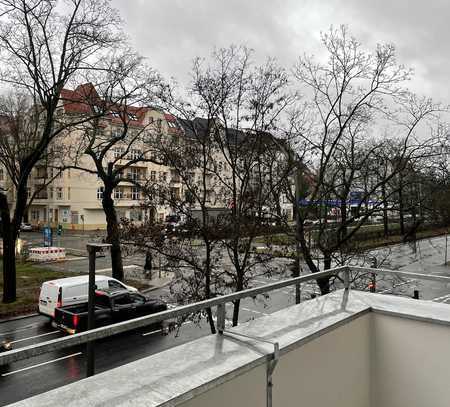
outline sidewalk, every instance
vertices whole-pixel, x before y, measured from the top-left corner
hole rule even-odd
[[[173,272],[169,272],[163,271],[161,273],[161,277],[158,276],[158,271],[153,271],[152,275],[152,279],[147,279],[145,280],[148,285],[150,285],[150,287],[144,290],[142,290],[143,293],[147,293],[152,291],[158,289],[162,288],[170,284],[173,280],[175,276]]]

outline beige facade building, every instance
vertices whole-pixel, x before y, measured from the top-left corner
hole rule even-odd
[[[65,170],[56,176],[56,170],[45,166],[38,166],[33,170],[28,187],[30,197],[36,193],[25,219],[29,223],[42,226],[48,224],[54,226],[61,224],[65,229],[80,230],[105,229],[106,221],[102,206],[103,182],[96,174],[72,168]],[[136,182],[148,180],[168,185],[179,196],[182,192],[182,186],[170,167],[141,160],[125,168],[122,177],[131,181],[122,181],[114,191],[114,201],[118,217],[138,221],[151,217],[162,222],[171,211],[170,207],[158,205],[151,210],[143,209],[144,197]],[[169,135],[177,130],[174,117],[154,108],[142,108],[135,114],[130,112],[129,133],[141,133],[142,137],[130,146],[125,143],[117,144],[109,151],[104,163],[112,162],[117,167],[142,154],[143,148],[143,138],[151,134],[151,129],[157,128],[164,135]],[[103,131],[106,135],[122,130],[123,122],[112,113],[102,121]],[[81,141],[81,131],[73,131],[57,141],[66,145],[68,152],[71,145],[78,145]],[[84,155],[78,157],[77,166],[95,171],[95,164],[91,157]],[[65,90],[64,99],[73,99],[80,87],[72,91]],[[61,107],[68,114],[77,109],[76,105],[72,103]],[[67,158],[63,164],[72,165]],[[41,186],[47,182],[46,188]]]
[[[53,226],[62,225],[64,229],[79,230],[93,230],[106,228],[106,218],[102,207],[103,181],[94,173],[73,168],[67,169],[59,174],[48,166],[42,165],[34,168],[28,184],[29,196],[35,195],[24,220],[36,226],[43,226],[49,224]],[[124,179],[114,191],[114,201],[118,217],[140,222],[149,219],[164,221],[167,215],[173,214],[176,210],[161,201],[153,200],[152,205],[143,205],[147,202],[137,183],[151,183],[161,185],[174,196],[186,200],[187,192],[177,171],[169,166],[141,160],[125,167],[122,175]],[[136,141],[127,145],[126,140],[121,144],[114,145],[103,161],[105,166],[110,161],[116,168],[145,153],[147,159],[152,154],[146,142],[146,137],[154,137],[156,133],[160,135],[162,140],[184,136],[184,143],[188,142],[190,135],[185,121],[179,119],[156,108],[128,108],[129,122],[129,133],[143,135]],[[219,170],[223,180],[230,176],[230,171],[223,156],[218,150],[214,154],[216,176],[212,173],[207,175],[207,205],[212,208],[225,209],[230,207],[230,197],[216,175]],[[70,148],[81,144],[83,131],[73,130],[57,141],[64,145],[61,161],[63,165],[72,165]],[[112,110],[102,121],[102,131],[107,137],[123,130],[123,120]],[[83,114],[84,107],[79,103],[61,103],[63,114]],[[95,164],[91,157],[83,154],[77,157],[77,166],[95,172]],[[77,100],[78,93],[86,91],[86,85],[82,85],[74,90],[63,90],[62,100]],[[284,197],[280,195],[280,201],[285,217],[292,219],[292,204]],[[199,188],[203,188],[201,171],[193,171],[192,176]],[[6,176],[0,172],[0,181]],[[196,209],[194,203],[191,209]]]

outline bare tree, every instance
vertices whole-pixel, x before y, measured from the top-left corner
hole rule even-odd
[[[36,138],[32,148],[18,158],[17,167],[19,171],[12,203],[6,194],[0,192],[0,207],[3,229],[3,265],[4,287],[3,302],[14,302],[16,297],[15,243],[27,203],[27,183],[33,167],[37,164],[53,141],[73,124],[69,121],[57,120],[57,112],[60,107],[61,91],[71,81],[76,81],[77,74],[84,69],[95,69],[96,63],[106,49],[122,41],[117,29],[119,19],[114,10],[110,8],[108,1],[74,0],[67,2],[65,7],[60,7],[60,2],[49,0],[0,0],[0,57],[2,64],[0,80],[28,94],[32,102],[32,114],[39,112],[39,126],[36,130]],[[8,133],[4,133],[3,137],[8,137]]]
[[[251,60],[251,53],[248,49],[233,47],[216,51],[210,64],[204,64],[198,60],[194,66],[192,91],[197,97],[197,106],[208,106],[211,100],[216,107],[215,118],[210,129],[220,165],[214,166],[211,171],[216,180],[220,198],[230,209],[225,217],[226,233],[221,241],[231,265],[223,268],[230,290],[239,291],[247,287],[257,270],[261,273],[270,273],[270,255],[255,255],[253,247],[254,238],[267,226],[263,217],[272,215],[269,203],[274,198],[273,189],[279,185],[267,183],[268,168],[272,166],[273,155],[266,153],[271,149],[280,152],[279,144],[274,142],[274,135],[280,118],[297,97],[288,90],[288,77],[285,71],[272,60],[268,60],[264,65],[255,67]],[[232,321],[234,326],[238,323],[240,301],[235,301]]]
[[[317,214],[321,222],[315,233],[315,244],[323,260],[323,268],[331,268],[334,254],[346,248],[350,241],[376,210],[380,210],[387,199],[386,194],[379,200],[380,191],[402,170],[404,161],[422,154],[428,141],[421,141],[415,136],[420,124],[440,108],[430,101],[410,94],[401,87],[410,76],[410,72],[396,63],[394,46],[390,45],[379,45],[373,53],[365,52],[358,41],[350,36],[346,27],[342,26],[322,35],[322,41],[328,56],[327,63],[320,63],[309,57],[300,58],[295,71],[295,76],[311,96],[311,102],[308,108],[312,122],[305,131],[302,121],[298,128],[298,137],[306,144],[310,159],[308,163],[315,173],[314,180],[300,198],[304,203],[299,211],[300,224],[298,236],[304,258],[311,272],[318,272],[320,267],[313,259],[317,256],[308,244],[306,237],[305,219]],[[381,173],[364,174],[363,168],[365,163],[376,162],[385,140],[376,136],[376,128],[388,122],[399,139],[396,164],[386,165]],[[349,205],[352,191],[361,191],[358,201],[351,213]],[[378,203],[371,205],[371,210],[356,216],[367,201],[378,197]],[[329,292],[329,280],[318,280],[322,293]],[[371,181],[370,187],[362,185],[367,176]]]
[[[106,241],[111,244],[111,260],[113,276],[120,280],[124,278],[119,228],[120,223],[113,198],[139,201],[146,178],[146,172],[136,166],[140,163],[149,162],[159,162],[154,147],[161,139],[160,119],[154,119],[152,113],[162,114],[150,106],[159,82],[159,76],[144,64],[142,58],[126,50],[102,61],[98,70],[85,77],[91,84],[97,82],[98,86],[87,85],[82,95],[75,103],[84,107],[80,116],[93,116],[92,120],[83,123],[73,130],[78,131],[78,148],[74,158],[74,164],[69,167],[98,176],[103,184],[101,195],[102,206],[106,217],[107,231]],[[128,186],[125,191],[124,183]]]

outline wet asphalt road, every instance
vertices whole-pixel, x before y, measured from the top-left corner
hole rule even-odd
[[[85,346],[78,346],[47,354],[31,359],[0,367],[0,407],[75,381],[84,378],[86,369]],[[149,327],[102,340],[96,343],[96,372],[98,373],[184,343],[210,333],[207,323],[203,321],[200,325],[187,321],[178,332],[163,337],[158,329]],[[442,237],[420,241],[419,250],[415,253],[409,245],[394,246],[389,249],[381,249],[371,252],[379,258],[389,257],[382,267],[396,269],[405,269],[426,274],[450,275],[450,268],[443,265],[446,240]],[[7,339],[13,342],[14,349],[64,336],[49,323],[47,317],[37,316],[8,322],[0,323],[0,340]],[[294,303],[293,287],[273,291],[268,299],[244,299],[241,304],[240,322],[243,322],[275,312]],[[381,281],[377,287],[379,291],[410,296],[414,288],[419,289],[421,298],[434,300],[439,302],[450,303],[450,287],[432,282],[406,281]],[[318,291],[316,284],[312,282],[302,287],[302,295],[305,300]],[[254,285],[262,285],[284,278],[282,275],[269,278],[260,276],[254,280]],[[163,288],[151,292],[151,296],[166,298],[169,289]],[[232,306],[227,307],[227,317],[231,316]]]

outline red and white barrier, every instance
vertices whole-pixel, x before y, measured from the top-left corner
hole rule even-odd
[[[66,258],[65,248],[57,247],[38,247],[34,248],[29,248],[29,260],[38,262],[53,261],[62,260]]]

